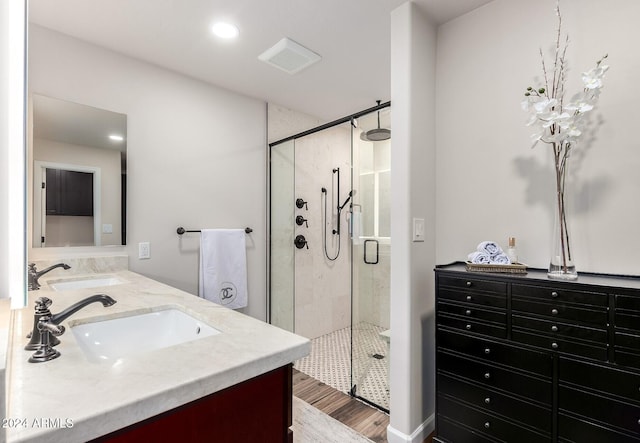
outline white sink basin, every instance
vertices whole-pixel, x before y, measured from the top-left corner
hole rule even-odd
[[[114,276],[100,276],[100,277],[71,280],[61,280],[49,283],[49,286],[56,291],[62,291],[92,288],[110,286],[121,284],[125,282]]]
[[[199,320],[175,308],[164,309],[164,310],[95,322],[71,325],[71,329],[79,345],[89,360],[95,362],[113,361],[126,356],[144,353],[219,334],[221,332],[205,324]]]

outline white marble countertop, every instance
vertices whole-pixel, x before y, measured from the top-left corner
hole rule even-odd
[[[295,361],[310,352],[309,340],[129,271],[109,272],[126,283],[112,286],[59,292],[52,291],[47,283],[63,277],[41,277],[42,289],[29,292],[29,307],[15,312],[7,377],[8,419],[7,442],[83,442],[122,428]],[[115,361],[96,363],[88,361],[76,342],[69,325],[137,312],[144,312],[168,306],[175,306],[215,328],[222,333],[172,347],[122,358]],[[108,309],[96,302],[79,311],[61,324],[67,328],[56,348],[63,354],[55,360],[42,363],[27,363],[33,351],[25,351],[26,335],[33,326],[34,300],[39,297],[47,297],[53,300],[50,310],[55,314],[80,300],[96,293],[105,293],[118,301]]]

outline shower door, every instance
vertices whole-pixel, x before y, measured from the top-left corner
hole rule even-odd
[[[388,410],[389,302],[390,219],[389,214],[389,140],[372,142],[361,139],[361,133],[377,127],[377,112],[321,128],[270,146],[270,290],[269,319],[272,324],[311,339],[312,344],[311,355],[296,362],[295,368],[328,385]],[[381,112],[382,121],[388,129],[389,110],[385,107]]]
[[[391,246],[390,229],[390,155],[391,139],[374,141],[366,140],[366,131],[380,127],[378,116],[384,128],[389,128],[390,108],[385,108],[377,112],[358,118],[358,126],[353,128],[353,144],[352,155],[354,186],[357,198],[353,207],[352,222],[353,229],[352,244],[352,394],[385,410],[389,410],[389,385],[388,380],[390,356],[390,250]]]

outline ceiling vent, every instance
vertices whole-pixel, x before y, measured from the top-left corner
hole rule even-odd
[[[317,54],[288,38],[284,38],[259,56],[258,59],[290,74],[295,74],[315,63],[322,58]]]

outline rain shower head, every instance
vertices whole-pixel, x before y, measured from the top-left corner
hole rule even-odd
[[[391,130],[386,128],[380,128],[380,112],[379,110],[377,115],[378,121],[378,127],[374,129],[367,131],[363,131],[360,136],[361,140],[374,142],[378,141],[382,141],[390,139],[391,135]],[[376,102],[380,105],[380,99]]]

